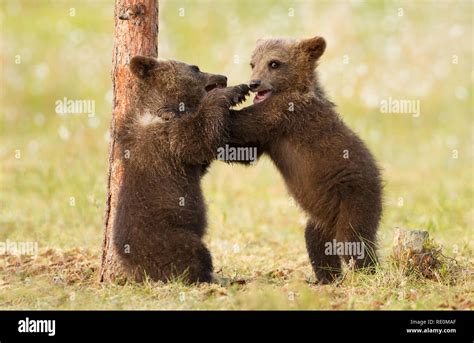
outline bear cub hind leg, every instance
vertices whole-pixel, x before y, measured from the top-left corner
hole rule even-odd
[[[313,221],[309,220],[305,230],[305,237],[306,245],[312,267],[319,283],[328,284],[335,281],[341,275],[341,261],[339,256],[335,254],[326,254],[326,242],[332,242],[335,237],[334,231],[330,228],[321,224],[315,225]]]

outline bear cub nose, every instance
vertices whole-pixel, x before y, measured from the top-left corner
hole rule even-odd
[[[255,91],[261,84],[261,80],[251,80],[249,84],[250,89],[253,91]]]

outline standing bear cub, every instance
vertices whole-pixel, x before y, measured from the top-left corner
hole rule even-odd
[[[373,157],[360,138],[344,124],[335,110],[335,106],[325,95],[315,73],[316,62],[325,50],[326,44],[322,36],[300,41],[285,39],[268,39],[259,41],[251,59],[252,75],[249,88],[256,93],[253,105],[238,111],[232,111],[230,143],[238,145],[257,146],[259,152],[268,154],[283,176],[289,191],[309,216],[305,234],[307,248],[313,269],[320,282],[325,283],[334,281],[341,271],[341,258],[349,261],[352,257],[356,268],[373,266],[375,262],[376,234],[382,210],[382,191],[380,174]],[[338,249],[342,245],[345,249]]]
[[[115,246],[129,275],[134,275],[135,281],[142,281],[146,276],[156,281],[167,281],[173,278],[181,278],[188,283],[211,281],[213,269],[211,255],[202,241],[206,226],[206,209],[200,185],[200,181],[207,167],[216,156],[218,148],[226,138],[230,107],[244,100],[249,91],[246,85],[227,88],[226,76],[203,73],[198,67],[175,61],[159,61],[153,58],[137,56],[130,61],[131,72],[138,78],[138,91],[132,102],[131,111],[127,114],[123,125],[117,129],[117,140],[124,157],[124,171],[116,218],[117,236],[113,238]]]

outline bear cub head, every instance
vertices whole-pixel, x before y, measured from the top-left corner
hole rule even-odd
[[[190,65],[182,62],[170,60],[158,60],[154,58],[141,56],[134,56],[130,62],[130,68],[132,72],[140,81],[141,88],[140,93],[142,104],[155,104],[160,102],[167,105],[167,109],[182,112],[196,108],[204,97],[206,93],[216,88],[223,88],[227,87],[227,77],[223,75],[213,74],[202,72],[197,65]]]
[[[251,80],[249,85],[252,91],[257,93],[253,103],[258,103],[263,101],[278,93],[282,93],[288,91],[305,91],[314,82],[314,70],[316,62],[325,51],[326,45],[324,38],[317,36],[312,38],[299,41],[288,39],[262,39],[257,41],[257,45],[252,55],[250,66],[252,70]]]

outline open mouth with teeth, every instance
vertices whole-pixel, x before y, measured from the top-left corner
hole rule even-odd
[[[254,98],[254,104],[257,103],[259,103],[270,97],[271,93],[272,95],[272,90],[268,89],[270,90],[265,90],[257,92]]]
[[[226,82],[214,82],[205,86],[205,90],[208,92],[216,88],[224,88],[228,85],[227,84]]]

